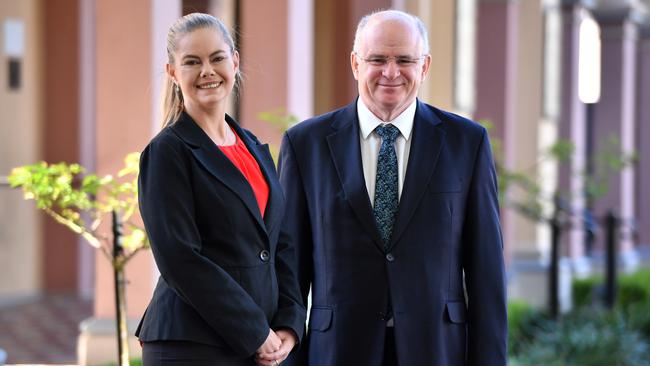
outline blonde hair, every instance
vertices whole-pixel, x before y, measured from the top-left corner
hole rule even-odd
[[[192,13],[179,18],[170,28],[167,35],[167,50],[168,62],[171,66],[174,62],[174,55],[177,46],[177,42],[181,37],[199,29],[210,28],[217,30],[222,36],[224,41],[230,48],[232,55],[236,50],[233,38],[225,25],[218,19],[212,15],[201,13]],[[172,125],[179,118],[183,108],[183,97],[181,92],[176,90],[175,84],[172,78],[166,72],[162,92],[162,128]],[[236,78],[236,83],[235,87],[237,87],[240,79],[238,71]]]

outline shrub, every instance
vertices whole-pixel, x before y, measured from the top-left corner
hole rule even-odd
[[[642,269],[631,274],[620,276],[618,281],[619,287],[619,291],[617,299],[617,304],[625,309],[635,304],[642,303],[647,303],[650,307],[650,269]]]
[[[511,365],[519,366],[536,365],[559,366],[569,365],[584,366],[617,365],[621,366],[634,365],[650,365],[650,343],[638,332],[631,328],[622,314],[618,312],[594,311],[581,311],[566,315],[558,321],[547,320],[536,324],[533,339],[522,344],[519,351],[512,354]]]
[[[638,331],[646,337],[646,339],[650,341],[650,302],[646,302],[629,305],[624,311],[626,317],[631,329]]]
[[[626,309],[635,304],[644,303],[650,307],[650,269],[646,268],[630,274],[618,276],[617,284],[618,288],[617,299],[617,306]],[[599,291],[603,284],[603,280],[602,276],[596,276],[584,279],[575,279],[572,284],[573,301],[575,308],[580,308],[593,305],[599,297]]]
[[[593,304],[597,297],[597,292],[596,290],[600,284],[601,285],[603,281],[601,277],[588,277],[590,278],[578,279],[574,280],[572,284],[573,303],[575,307],[582,307],[589,306]]]
[[[509,354],[518,353],[526,342],[530,341],[534,338],[535,328],[539,320],[543,318],[542,314],[536,310],[529,304],[524,301],[518,300],[508,302],[508,350]]]

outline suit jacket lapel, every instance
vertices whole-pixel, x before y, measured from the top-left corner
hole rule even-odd
[[[376,226],[364,178],[361,158],[359,136],[359,125],[355,102],[347,106],[338,118],[333,121],[332,126],[335,130],[327,139],[331,156],[347,199],[365,231],[372,237],[376,246],[383,252],[383,244]]]
[[[192,119],[189,115],[183,113],[180,118],[172,127],[177,134],[187,143],[192,147],[192,152],[195,157],[204,168],[231,190],[234,194],[238,196],[254,217],[261,228],[266,232],[266,226],[262,219],[258,205],[253,191],[250,185],[237,167],[233,165],[229,158],[224,155],[218,147]],[[229,124],[234,127],[240,137],[244,138],[242,131],[233,120],[228,118]],[[253,155],[257,153],[257,149],[249,149]]]
[[[282,212],[277,209],[282,202],[282,190],[277,179],[275,168],[275,164],[272,159],[268,144],[259,144],[255,141],[245,132],[231,119],[227,115],[227,120],[244,142],[250,152],[257,162],[264,176],[269,188],[269,195],[263,220],[268,233],[272,232],[282,216]],[[259,216],[259,209],[255,200],[255,206]]]
[[[393,230],[390,247],[395,244],[403,233],[423,196],[435,169],[441,148],[445,142],[445,132],[436,125],[442,121],[422,103],[418,101],[413,128],[412,137],[407,169],[399,205],[398,215]]]

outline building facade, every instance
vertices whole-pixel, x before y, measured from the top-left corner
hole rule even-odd
[[[650,183],[650,147],[642,142],[650,138],[650,50],[649,0],[280,0],[276,1],[230,0],[17,0],[0,2],[1,44],[0,60],[0,130],[0,305],[18,304],[46,293],[66,292],[93,299],[96,319],[113,317],[112,273],[106,259],[60,225],[36,211],[34,205],[6,185],[6,176],[12,167],[42,160],[77,162],[100,175],[117,172],[126,153],[141,150],[160,127],[159,96],[166,59],[165,40],[168,27],[180,15],[195,11],[213,13],[235,29],[244,80],[238,99],[232,101],[230,113],[262,140],[278,145],[282,133],[259,117],[260,112],[277,111],[294,115],[301,120],[350,103],[358,94],[348,63],[356,25],[361,16],[376,9],[396,8],[418,15],[429,29],[432,66],[418,97],[429,104],[479,120],[489,120],[493,141],[499,140],[503,166],[535,178],[547,198],[565,191],[570,223],[561,235],[563,274],[585,276],[599,269],[604,246],[602,229],[591,247],[586,245],[584,211],[589,207],[597,218],[613,209],[622,219],[619,250],[622,266],[630,269],[638,265],[650,246],[650,193],[641,188]],[[504,205],[502,212],[505,249],[511,295],[544,306],[551,235],[547,223],[531,219]],[[637,162],[610,175],[607,194],[592,203],[585,200],[585,174],[610,136],[618,138],[619,153],[637,152]],[[586,104],[579,94],[581,26],[586,19],[598,24],[600,35],[600,101]],[[149,252],[140,253],[128,266],[128,316],[136,320],[144,311],[158,274]],[[544,151],[560,139],[571,141],[575,150],[567,164],[544,159]],[[542,204],[548,215],[553,210],[548,199]],[[515,199],[523,194],[515,190],[510,195]]]

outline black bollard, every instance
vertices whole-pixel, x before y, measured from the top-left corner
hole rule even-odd
[[[605,223],[606,229],[606,274],[605,285],[604,302],[606,307],[611,309],[614,305],[616,301],[617,283],[617,247],[616,243],[618,236],[618,227],[619,221],[615,214],[611,211],[609,211],[606,217]]]
[[[549,310],[552,318],[557,318],[559,313],[559,260],[560,254],[559,252],[561,228],[560,217],[560,211],[557,207],[550,221],[551,229],[551,237],[552,241],[551,246],[550,271],[549,290]]]

